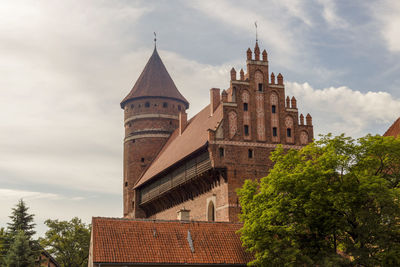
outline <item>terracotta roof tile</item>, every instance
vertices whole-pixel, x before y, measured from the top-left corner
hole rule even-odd
[[[122,100],[121,105],[122,109],[124,106],[126,101],[137,98],[142,97],[166,97],[171,98],[182,101],[187,107],[190,106],[188,102],[182,95],[178,90],[169,74],[155,48],[152,55],[146,65],[143,71],[136,82],[129,94]]]
[[[241,243],[239,236],[236,232],[242,227],[243,224],[222,222],[164,221],[106,218],[94,217],[92,220],[92,230],[93,262],[104,263],[165,263],[188,264],[234,264],[243,265],[252,260],[252,256],[246,252]],[[194,252],[191,251],[188,240],[188,230],[193,241]]]
[[[138,181],[135,188],[143,184],[162,171],[176,163],[182,159],[196,151],[206,144],[208,139],[208,129],[214,130],[222,119],[223,114],[222,111],[222,104],[217,108],[212,116],[210,116],[210,106],[208,105],[191,119],[188,123],[182,135],[179,135],[179,129],[175,130],[160,152],[149,167]]]
[[[389,128],[384,134],[384,136],[392,136],[396,137],[400,135],[400,116]]]

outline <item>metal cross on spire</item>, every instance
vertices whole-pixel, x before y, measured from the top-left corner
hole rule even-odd
[[[156,43],[157,39],[156,36],[156,32],[154,32],[154,44],[156,48]]]
[[[256,42],[258,42],[258,36],[257,25],[257,21],[255,21],[254,25],[255,23],[256,35]]]

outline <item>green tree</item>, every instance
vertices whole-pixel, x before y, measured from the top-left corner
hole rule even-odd
[[[29,208],[28,208],[25,203],[21,198],[15,208],[12,209],[12,214],[8,217],[12,220],[11,221],[8,225],[8,232],[13,236],[15,236],[19,230],[22,230],[28,238],[29,239],[36,233],[34,229],[35,225],[33,222],[34,215],[28,213]]]
[[[0,228],[0,266],[3,266],[4,264],[4,257],[6,256],[7,252],[7,248],[8,236],[4,228]]]
[[[35,266],[35,258],[32,253],[28,235],[26,236],[24,231],[19,230],[14,237],[13,243],[11,245],[5,258],[5,266],[10,267],[26,267]]]
[[[75,217],[69,221],[46,220],[45,223],[49,229],[45,234],[45,238],[41,239],[40,243],[48,252],[52,254],[55,258],[62,266],[69,267],[87,266],[88,260],[90,241],[90,226],[82,222],[79,218]]]
[[[266,266],[296,266],[301,265],[312,266],[316,265],[325,266],[394,266],[399,265],[400,255],[400,138],[373,136],[369,135],[356,141],[343,135],[336,137],[328,135],[300,150],[285,151],[280,146],[270,155],[275,164],[267,177],[262,178],[260,182],[247,180],[242,189],[238,190],[242,212],[240,218],[245,224],[240,231],[243,244],[255,255],[255,259],[251,264]]]

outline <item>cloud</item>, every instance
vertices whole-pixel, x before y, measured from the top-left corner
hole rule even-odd
[[[320,89],[315,89],[307,83],[300,84],[295,82],[286,82],[287,93],[295,96],[298,100],[299,112],[309,113],[313,116],[314,134],[325,134],[330,132],[336,135],[343,133],[355,137],[359,137],[368,133],[375,134],[383,134],[388,127],[400,114],[400,99],[395,98],[387,92],[362,92],[354,90],[345,86]]]
[[[4,200],[7,199],[11,199],[20,198],[29,200],[34,199],[59,199],[61,195],[51,193],[41,192],[28,191],[20,190],[16,190],[0,188],[0,199]]]
[[[396,1],[384,0],[386,1],[380,1],[372,5],[369,5],[369,9],[371,13],[376,20],[378,22],[381,34],[386,42],[386,46],[389,51],[398,53],[400,50],[400,19],[399,15],[400,11],[400,2]]]
[[[344,28],[348,27],[348,23],[341,17],[339,16],[337,12],[337,8],[335,2],[331,0],[317,0],[317,1],[322,7],[322,16],[328,25],[333,28]]]
[[[268,7],[261,5],[253,6],[254,8],[249,7],[247,2],[242,5],[238,4],[234,5],[230,2],[222,0],[223,1],[191,1],[188,7],[193,8],[201,12],[205,15],[214,19],[221,21],[226,24],[230,31],[237,33],[239,31],[243,34],[250,34],[255,33],[254,22],[257,21],[259,28],[259,38],[265,43],[268,48],[268,52],[273,51],[276,57],[280,60],[279,64],[288,66],[293,65],[302,48],[301,36],[296,34],[296,31],[300,31],[301,25],[297,25],[297,27],[289,30],[289,27],[292,17],[288,16],[281,16],[281,14],[289,13],[303,22],[309,25],[310,21],[301,14],[303,14],[299,4],[291,6],[289,1],[284,1],[283,5],[278,3],[272,2],[268,4]],[[268,12],[268,16],[264,15]]]

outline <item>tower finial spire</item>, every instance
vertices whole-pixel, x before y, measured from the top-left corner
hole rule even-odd
[[[257,21],[255,21],[254,25],[255,23],[256,35],[256,42],[258,42],[258,33],[257,28],[258,24],[257,26]]]
[[[154,32],[154,45],[156,49],[156,43],[157,39],[156,36],[156,32]]]

